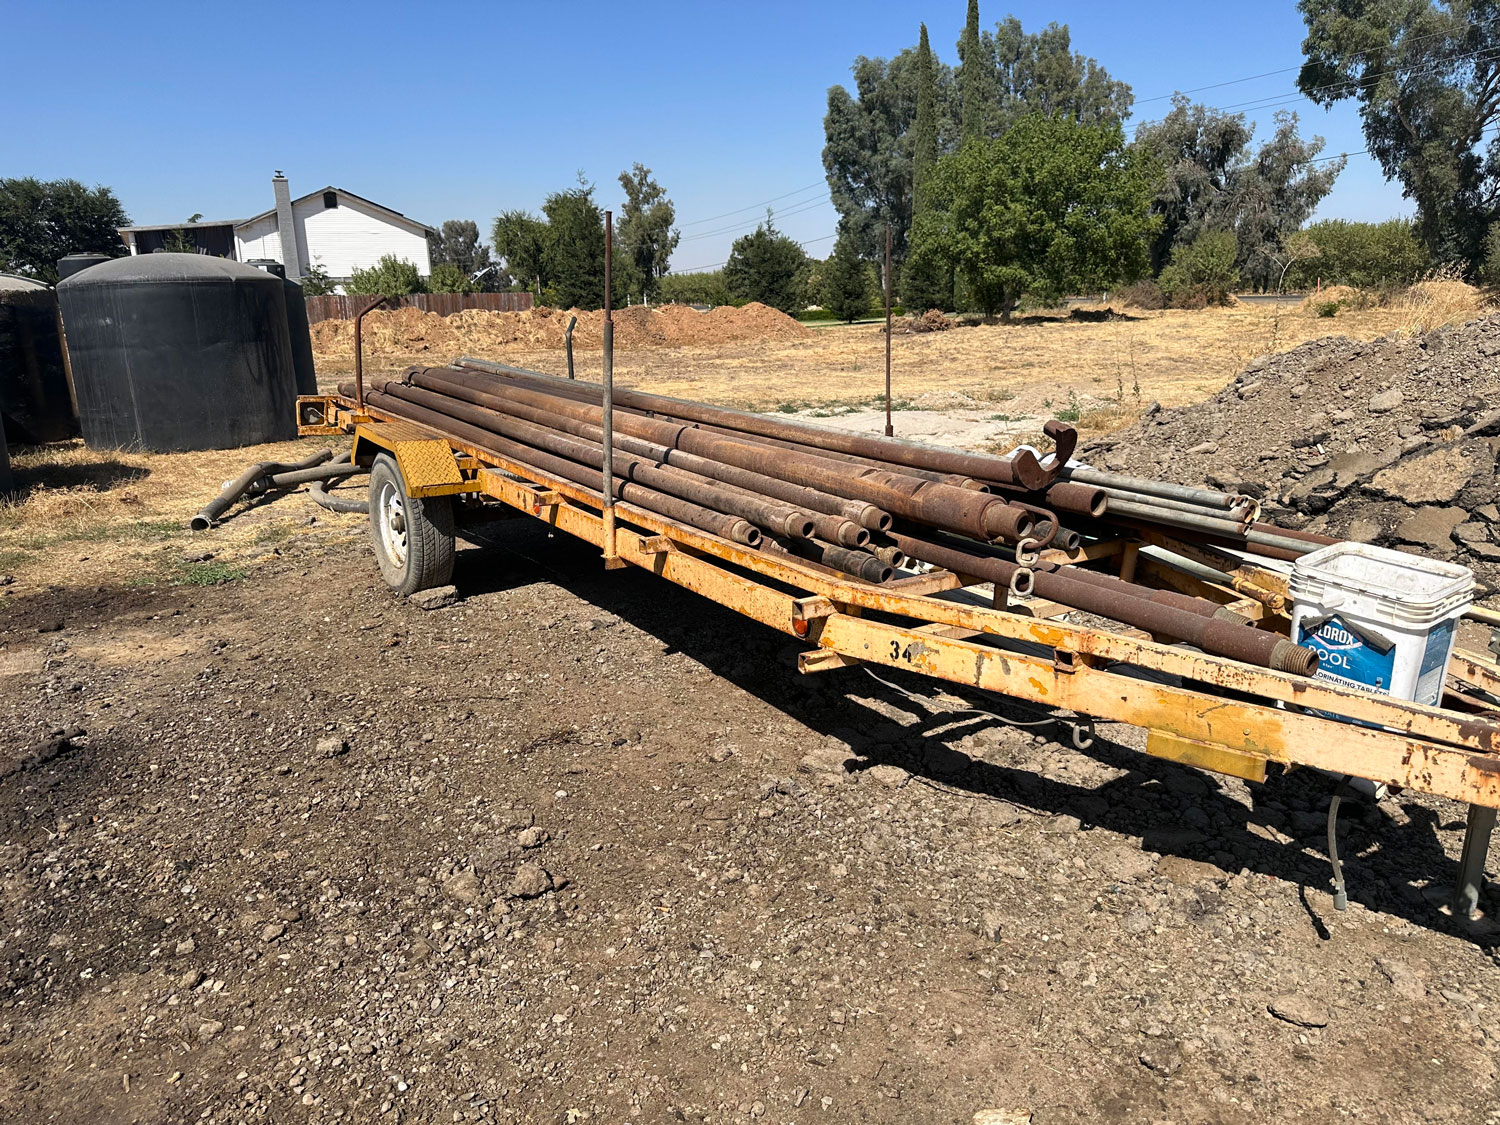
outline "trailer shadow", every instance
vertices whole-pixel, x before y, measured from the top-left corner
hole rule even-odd
[[[1245,868],[1315,892],[1303,901],[1316,930],[1325,937],[1335,916],[1329,903],[1330,867],[1326,851],[1326,811],[1335,782],[1317,771],[1274,772],[1260,785],[1244,785],[1139,752],[1123,741],[1132,728],[1108,723],[1085,750],[1074,749],[1069,729],[1052,722],[1030,728],[1052,742],[1015,762],[976,759],[954,746],[980,731],[1045,719],[1041,711],[1006,698],[942,683],[940,691],[971,710],[930,713],[922,703],[939,685],[914,674],[880,668],[878,680],[856,668],[804,677],[796,671],[796,653],[806,645],[748,622],[732,611],[636,570],[605,572],[595,549],[566,535],[553,536],[533,521],[510,521],[477,531],[471,540],[487,550],[461,552],[454,580],[467,596],[548,580],[618,617],[784,713],[817,735],[840,740],[857,759],[856,772],[884,764],[899,766],[921,781],[968,797],[1008,802],[1046,816],[1073,815],[1084,831],[1097,827],[1140,839],[1143,850],[1213,865],[1229,874]],[[1345,801],[1338,824],[1349,899],[1429,929],[1447,931],[1480,944],[1495,944],[1491,930],[1454,922],[1432,903],[1429,888],[1448,889],[1457,877],[1457,863],[1438,834],[1462,828],[1461,806],[1441,817],[1423,802],[1398,799],[1379,804]],[[1071,762],[1095,764],[1104,781],[1077,784],[1046,775]],[[1497,889],[1489,883],[1485,897],[1493,906]]]

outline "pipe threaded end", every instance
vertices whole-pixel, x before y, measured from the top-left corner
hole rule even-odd
[[[1314,649],[1296,644],[1286,639],[1279,639],[1273,647],[1270,664],[1273,669],[1296,675],[1311,676],[1317,672],[1319,665],[1319,655]]]

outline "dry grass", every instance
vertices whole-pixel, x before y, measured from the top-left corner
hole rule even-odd
[[[328,442],[324,438],[234,450],[171,454],[152,454],[92,451],[79,442],[12,449],[12,465],[20,491],[15,498],[0,503],[0,574],[12,575],[21,586],[48,584],[67,586],[115,582],[204,584],[240,576],[239,564],[265,557],[294,535],[326,537],[361,533],[364,517],[327,514],[305,500],[285,499],[273,504],[239,505],[225,525],[200,534],[187,530],[187,520],[215,495],[224,480],[255,460],[299,460]],[[305,526],[312,513],[319,513],[319,527]]]
[[[1338,333],[1366,340],[1395,331],[1408,331],[1416,318],[1412,308],[1387,307],[1345,311],[1332,320],[1301,316],[1297,310],[1244,303],[1199,311],[1129,312],[1095,323],[1044,313],[1007,325],[983,325],[892,339],[895,393],[909,399],[928,392],[952,391],[980,400],[1013,402],[1016,413],[1042,411],[1045,398],[1064,403],[1074,393],[1087,411],[1106,404],[1157,400],[1167,406],[1197,401],[1217,391],[1250,360],[1261,354],[1283,351],[1309,339]],[[800,340],[734,343],[712,347],[617,349],[615,374],[623,383],[656,392],[769,411],[785,404],[828,408],[874,401],[883,389],[883,336],[876,327],[858,325],[821,328]],[[516,349],[488,357],[559,374],[566,370],[562,349]],[[413,362],[440,363],[451,357],[434,354],[368,354],[367,370],[395,372]],[[578,349],[577,366],[581,377],[597,379],[599,351]],[[339,357],[318,357],[329,387],[349,368]]]

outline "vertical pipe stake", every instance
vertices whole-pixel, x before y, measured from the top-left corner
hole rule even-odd
[[[891,415],[891,393],[892,313],[891,296],[892,278],[892,240],[891,227],[887,223],[885,245],[884,294],[885,312],[885,403],[886,417],[884,434],[888,437],[894,436]]]
[[[615,490],[613,478],[613,388],[614,334],[612,315],[612,211],[605,210],[605,242],[602,409],[603,485],[604,564],[607,569],[615,569],[624,565],[619,558],[617,548],[614,504]]]

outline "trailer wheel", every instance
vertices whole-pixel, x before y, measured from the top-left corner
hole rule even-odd
[[[395,593],[404,596],[426,589],[447,584],[451,580],[455,547],[453,510],[450,496],[415,498],[409,496],[397,463],[391,455],[382,453],[376,456],[371,469],[369,514],[372,543],[382,577]]]

